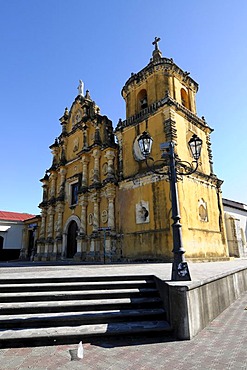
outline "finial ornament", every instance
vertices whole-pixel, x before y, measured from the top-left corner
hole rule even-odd
[[[161,40],[160,37],[155,37],[154,42],[153,40],[152,44],[155,45],[155,50],[159,50],[158,46],[158,42]]]
[[[81,79],[80,81],[79,79],[79,85],[77,89],[78,89],[78,95],[84,96],[84,84]]]
[[[86,93],[85,98],[91,100],[90,94],[88,89],[87,91],[86,89]]]

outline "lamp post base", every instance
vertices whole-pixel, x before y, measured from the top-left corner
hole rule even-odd
[[[187,262],[173,262],[172,267],[172,275],[171,280],[174,281],[191,281],[190,273],[189,270]]]

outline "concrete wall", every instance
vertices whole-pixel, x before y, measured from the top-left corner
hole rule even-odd
[[[243,292],[247,291],[247,268],[241,268],[230,274],[223,274],[217,278],[206,281],[202,283],[192,282],[187,284],[171,282],[168,283],[157,279],[157,284],[164,302],[164,305],[168,312],[168,319],[174,329],[174,333],[176,338],[181,340],[193,338],[197,334],[222,312],[234,302]]]

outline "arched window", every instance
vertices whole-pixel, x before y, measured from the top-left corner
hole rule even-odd
[[[189,100],[187,92],[186,93],[185,89],[182,88],[181,91],[181,101],[182,105],[188,109],[189,109]]]
[[[140,110],[144,109],[148,107],[147,92],[144,88],[143,90],[141,90],[138,94],[137,101],[138,99],[139,106],[139,110]]]

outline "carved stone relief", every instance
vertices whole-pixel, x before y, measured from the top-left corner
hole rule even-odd
[[[149,203],[143,200],[136,204],[136,224],[150,223],[149,212]]]
[[[77,136],[73,141],[73,152],[77,152],[79,149],[79,140]]]
[[[107,210],[103,210],[101,214],[101,219],[102,223],[105,223],[103,224],[107,223],[108,219],[108,214]]]

